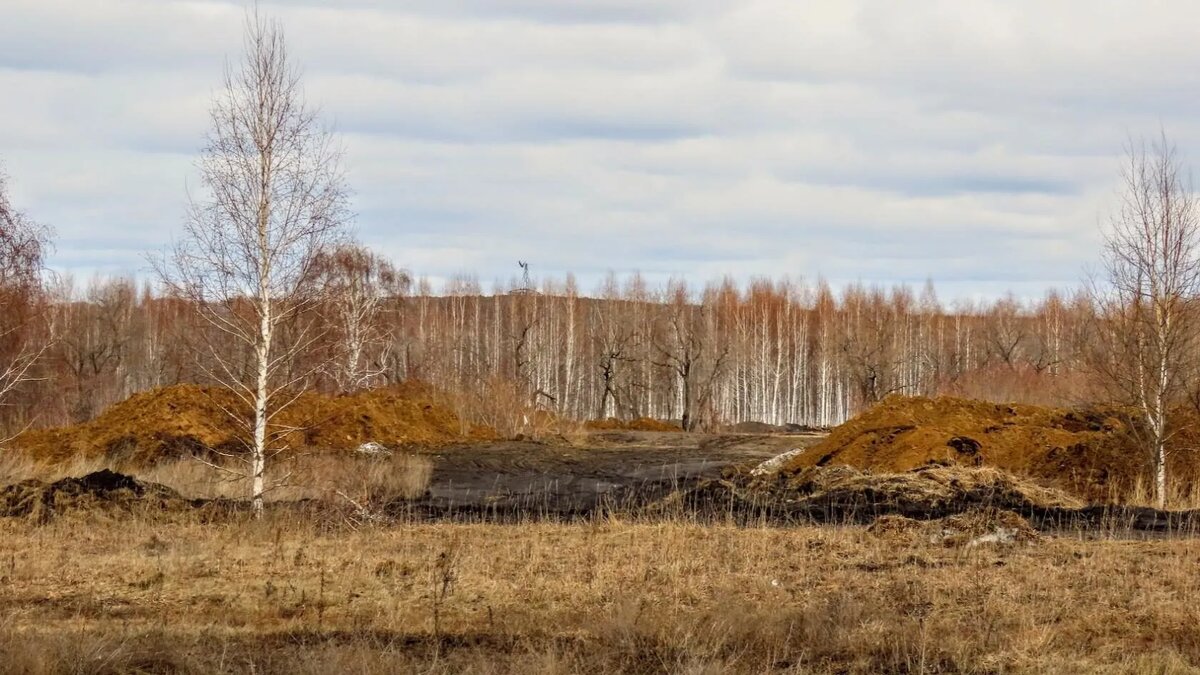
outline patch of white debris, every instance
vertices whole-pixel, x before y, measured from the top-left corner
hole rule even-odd
[[[388,456],[392,455],[392,451],[377,442],[372,441],[363,444],[356,448],[355,452],[360,454],[372,456]]]
[[[777,473],[789,460],[802,454],[805,450],[804,448],[796,448],[780,454],[764,461],[750,471],[750,475],[755,476],[762,476]]]
[[[966,545],[967,548],[983,545],[991,544],[1006,545],[1011,544],[1016,542],[1018,533],[1015,529],[1000,527],[993,532],[981,535],[969,541]]]

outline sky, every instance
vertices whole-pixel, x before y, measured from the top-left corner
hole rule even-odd
[[[1130,139],[1166,132],[1186,157],[1200,158],[1200,7],[1191,2],[1106,1],[604,0],[263,1],[260,8],[282,21],[309,100],[343,142],[358,239],[435,284],[465,272],[489,284],[518,275],[517,260],[529,260],[535,277],[574,274],[586,291],[608,273],[642,272],[649,280],[779,277],[918,286],[931,278],[942,298],[1038,297],[1049,287],[1073,287],[1098,258],[1101,227],[1116,202],[1121,153]],[[52,267],[78,276],[146,273],[145,253],[163,248],[180,232],[189,190],[197,191],[196,161],[226,62],[240,58],[245,2],[196,0],[0,0],[0,156],[15,204],[57,232]]]

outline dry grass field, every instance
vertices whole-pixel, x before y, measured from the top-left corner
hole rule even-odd
[[[378,527],[317,526],[284,511],[262,520],[200,523],[136,515],[108,520],[97,514],[77,514],[40,527],[14,518],[0,522],[0,669],[7,672],[505,673],[510,672],[801,672],[1079,672],[1183,673],[1200,666],[1200,542],[1191,540],[1127,541],[1058,537],[1010,547],[953,547],[851,527],[751,528],[605,520],[580,524],[396,524]]]
[[[0,466],[0,484],[17,484],[0,495],[0,554],[0,673],[393,673],[877,673],[1200,673],[1200,539],[1191,537],[1130,538],[1134,533],[1104,530],[1036,534],[1011,511],[978,532],[997,532],[998,525],[1023,527],[1009,544],[987,542],[970,533],[945,536],[950,518],[923,524],[892,516],[864,525],[747,526],[678,508],[597,512],[569,523],[535,511],[515,523],[414,519],[383,508],[479,473],[489,480],[553,472],[618,477],[609,467],[655,458],[647,467],[696,454],[740,465],[802,438],[752,436],[688,440],[683,435],[619,436],[633,445],[608,447],[596,436],[587,447],[497,444],[419,455],[313,454],[286,463],[292,484],[272,493],[265,519],[255,520],[237,504],[246,487],[197,462],[167,462],[135,470],[138,478],[177,490],[170,499],[129,493],[45,493],[31,512],[17,507],[34,491],[17,489],[31,478],[46,484],[108,467],[101,458],[46,463],[8,454]],[[932,468],[966,491],[972,474]],[[843,469],[828,479],[867,480]]]

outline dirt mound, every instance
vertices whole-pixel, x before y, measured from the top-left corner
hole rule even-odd
[[[182,456],[208,448],[223,448],[232,438],[233,421],[227,411],[237,410],[242,404],[231,392],[221,389],[181,385],[143,392],[110,407],[97,418],[89,422],[65,427],[24,432],[9,443],[11,447],[40,459],[63,460],[72,457],[106,457],[116,460],[149,460],[154,458]]]
[[[642,417],[632,420],[621,420],[613,418],[590,420],[585,423],[585,429],[596,431],[635,431],[668,432],[681,431],[679,426],[668,422],[647,417]]]
[[[290,439],[294,446],[321,449],[353,449],[367,442],[375,442],[388,447],[402,447],[418,445],[442,445],[467,438],[483,440],[496,437],[491,430],[464,424],[454,414],[437,402],[432,390],[425,386],[412,384],[384,389],[372,390],[344,396],[322,396],[311,392],[303,395],[281,415],[281,425],[299,427],[304,438]]]
[[[981,510],[1022,514],[1077,511],[1085,506],[1081,501],[1062,491],[1046,488],[1003,471],[985,467],[929,466],[905,473],[877,473],[844,466],[810,467],[793,476],[753,477],[746,473],[728,472],[724,478],[702,481],[694,486],[677,492],[650,506],[649,513],[686,512],[696,514],[776,522],[869,523],[883,516],[929,521]],[[880,523],[879,528],[904,530],[902,519]]]
[[[1021,512],[1036,508],[1076,508],[1083,505],[1081,501],[1064,492],[1044,487],[995,468],[931,465],[903,473],[878,473],[845,466],[815,467],[805,469],[772,489],[782,490],[797,502],[833,511],[843,511],[867,507],[880,511],[922,518],[934,518],[982,507]]]
[[[237,453],[243,450],[243,440],[248,437],[250,414],[248,407],[230,390],[189,385],[179,385],[141,393],[111,407],[91,422],[61,428],[26,432],[13,440],[10,447],[44,460],[61,460],[71,457],[102,457],[136,466],[216,450]],[[435,401],[429,388],[413,384],[340,396],[326,396],[306,391],[276,416],[272,430],[274,441],[294,449],[349,450],[371,441],[388,447],[442,445],[465,438],[490,438],[489,430],[468,427]]]
[[[153,510],[172,510],[186,506],[187,502],[173,489],[159,484],[143,482],[130,476],[105,469],[79,477],[69,477],[50,483],[37,480],[29,480],[10,485],[0,490],[0,517],[26,518],[43,523],[70,512],[89,513],[129,512],[137,508]]]
[[[902,473],[925,465],[990,466],[1037,479],[1093,501],[1106,501],[1129,491],[1144,477],[1148,461],[1129,432],[1128,417],[1113,409],[1066,410],[1025,405],[1007,405],[953,398],[928,399],[893,396],[831,431],[827,438],[787,464],[784,473],[797,473],[816,466],[842,465],[882,472]]]

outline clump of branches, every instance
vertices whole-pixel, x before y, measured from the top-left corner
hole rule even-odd
[[[317,254],[313,262],[314,285],[323,290],[322,322],[326,329],[326,371],[341,392],[350,392],[369,387],[379,382],[389,368],[394,340],[390,330],[399,299],[407,295],[411,282],[409,274],[403,269],[399,269],[387,258],[359,244],[341,243]]]
[[[14,206],[9,199],[7,176],[0,170],[0,405],[21,385],[35,378],[33,369],[52,342],[45,333],[44,317],[47,300],[44,285],[45,260],[50,247],[51,231],[47,226],[36,222]]]

